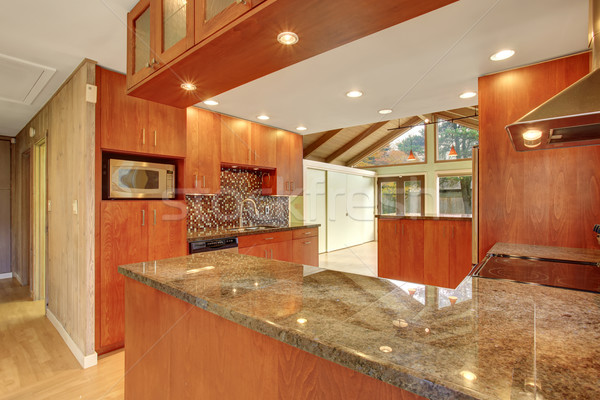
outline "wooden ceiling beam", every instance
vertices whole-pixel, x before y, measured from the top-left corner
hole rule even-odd
[[[325,162],[329,163],[335,160],[362,141],[377,131],[382,127],[390,121],[382,121],[373,124],[364,130],[354,138],[325,158]]]
[[[310,144],[304,148],[303,153],[303,158],[307,158],[311,154],[313,153],[319,148],[326,142],[332,138],[344,129],[345,128],[338,129],[327,131],[320,137],[314,142]]]
[[[418,125],[422,120],[418,117],[413,117],[401,124],[404,126],[410,126],[403,129],[393,131],[366,149],[356,156],[349,160],[346,164],[346,166],[352,166],[381,148],[385,146],[389,143],[402,135],[411,129],[410,125]]]

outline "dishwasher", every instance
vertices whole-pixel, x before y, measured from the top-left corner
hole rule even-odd
[[[238,241],[237,237],[228,237],[226,238],[212,239],[208,239],[196,240],[189,243],[189,254],[201,253],[206,252],[213,251],[217,251],[238,252]]]

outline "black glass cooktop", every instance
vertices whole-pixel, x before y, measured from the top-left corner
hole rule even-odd
[[[502,279],[520,282],[537,284],[541,285],[600,293],[600,265],[589,263],[578,263],[569,261],[549,260],[508,256],[488,256],[477,268],[472,276],[495,279]]]

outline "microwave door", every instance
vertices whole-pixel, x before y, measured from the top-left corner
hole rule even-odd
[[[119,165],[111,168],[111,197],[122,198],[160,198],[166,195],[167,177],[164,170],[148,167]]]

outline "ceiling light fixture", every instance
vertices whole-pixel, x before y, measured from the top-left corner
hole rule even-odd
[[[307,321],[307,319],[303,318],[298,318],[297,321],[299,324],[305,324]]]
[[[468,91],[459,95],[460,98],[463,99],[469,99],[474,97],[478,94],[477,93],[472,91]]]
[[[188,83],[190,82],[186,83],[182,83],[180,86],[181,88],[185,90],[190,91],[196,90],[196,86],[192,83]]]
[[[394,111],[391,109],[382,109],[378,111],[378,113],[383,115],[392,113]]]
[[[515,51],[510,49],[507,49],[499,51],[498,52],[490,56],[491,61],[499,61],[507,59],[511,57],[515,54]]]
[[[282,32],[278,34],[277,39],[278,42],[285,45],[291,45],[296,44],[299,40],[299,38],[297,34],[293,32]]]
[[[346,93],[346,96],[352,98],[357,98],[363,96],[363,92],[357,90],[353,90]]]
[[[453,159],[457,157],[458,155],[456,150],[454,144],[452,144],[448,154],[448,158],[451,159]]]
[[[296,129],[296,130],[301,131],[305,131],[308,129],[304,126],[298,126]]]
[[[473,381],[477,379],[477,377],[473,372],[466,370],[464,370],[460,372],[460,375],[464,378],[469,381]]]
[[[209,99],[210,100],[205,100],[203,103],[206,105],[211,106],[215,106],[219,104],[219,102],[215,100]]]
[[[269,120],[270,118],[270,117],[264,114],[262,114],[257,116],[257,119],[262,120]]]

